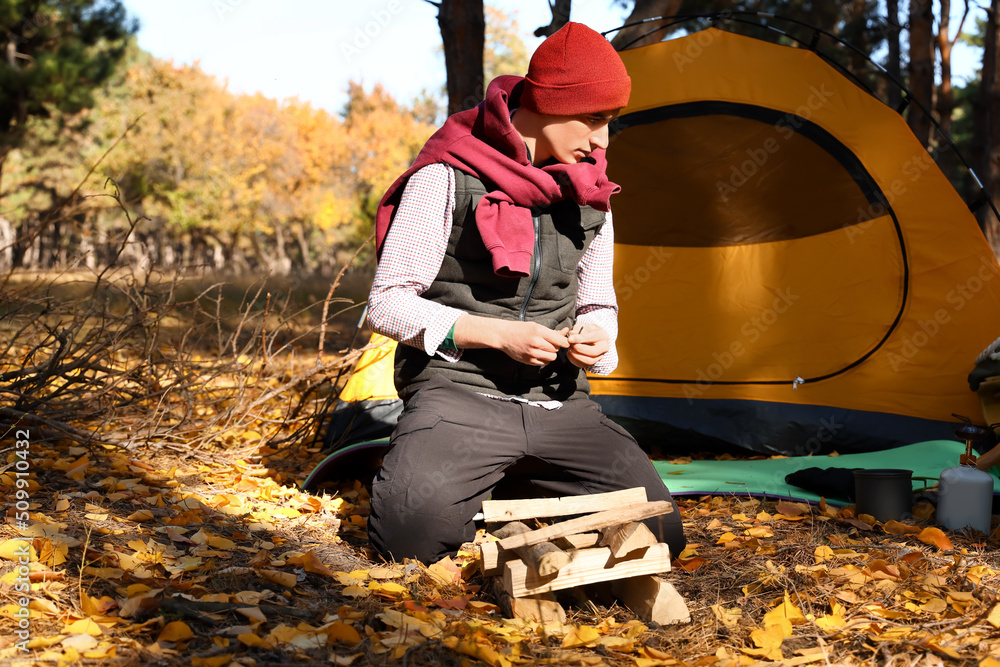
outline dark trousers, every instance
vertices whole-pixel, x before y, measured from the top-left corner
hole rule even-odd
[[[374,547],[386,558],[401,560],[406,557],[429,563],[456,552],[460,545],[475,538],[474,515],[481,511],[483,499],[579,495],[645,486],[648,500],[674,501],[649,459],[626,430],[602,414],[598,405],[589,399],[567,401],[557,410],[488,398],[439,376],[411,396],[392,436],[392,444],[373,483],[368,531]],[[676,502],[673,513],[646,521],[657,537],[668,544],[674,557],[682,551],[686,543]]]

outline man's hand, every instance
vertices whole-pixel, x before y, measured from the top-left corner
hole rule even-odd
[[[555,360],[559,349],[569,347],[568,337],[569,329],[565,328],[557,331],[536,323],[515,321],[507,321],[508,331],[501,342],[500,349],[513,359],[522,363],[535,366],[543,366]]]
[[[570,362],[581,368],[585,368],[595,365],[608,351],[610,346],[608,333],[602,327],[588,323],[577,323],[573,328],[568,337],[569,349],[567,355]]]
[[[535,366],[543,366],[555,360],[559,349],[570,347],[568,327],[557,331],[536,323],[482,317],[464,313],[456,322],[454,336],[455,343],[460,349],[491,348],[500,350],[516,361]]]

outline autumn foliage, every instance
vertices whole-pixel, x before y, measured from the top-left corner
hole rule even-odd
[[[10,159],[5,187],[15,195],[4,199],[10,219],[19,222],[12,263],[37,267],[56,264],[59,251],[76,241],[85,249],[106,247],[125,224],[114,203],[85,195],[104,193],[112,182],[135,217],[143,218],[127,241],[136,243],[135,261],[168,269],[196,265],[218,270],[262,270],[283,276],[295,270],[332,272],[368,235],[378,198],[394,177],[408,165],[434,129],[425,109],[412,109],[396,102],[379,84],[370,90],[352,81],[342,115],[335,115],[297,100],[278,101],[258,95],[235,94],[195,65],[179,66],[136,53],[132,64],[110,85],[98,93],[95,108],[61,122],[72,123],[76,131],[57,133],[48,120],[36,123],[35,140]],[[55,235],[51,210],[59,206],[64,217],[69,196],[79,184],[80,200],[72,202],[73,226]],[[102,265],[101,256],[83,259],[90,266]],[[31,236],[42,237],[33,253]]]

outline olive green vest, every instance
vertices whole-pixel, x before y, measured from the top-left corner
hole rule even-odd
[[[535,244],[529,277],[501,277],[494,273],[490,253],[479,234],[475,218],[475,207],[488,188],[477,178],[455,168],[456,185],[454,219],[446,253],[437,277],[423,297],[480,316],[536,322],[555,330],[573,326],[578,285],[577,265],[605,221],[605,214],[588,206],[580,206],[567,199],[541,210],[532,210],[535,232]],[[422,384],[439,374],[480,392],[507,397],[518,396],[531,401],[560,400],[586,396],[590,389],[585,372],[570,363],[563,352],[553,363],[538,367],[516,362],[498,349],[465,349],[459,362],[451,362],[407,345],[398,345],[395,359],[395,385],[400,396],[405,400],[419,389]]]

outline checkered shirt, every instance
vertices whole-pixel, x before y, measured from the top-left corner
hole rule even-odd
[[[422,167],[409,178],[383,245],[368,303],[368,323],[372,330],[450,361],[460,360],[462,352],[439,349],[451,328],[464,311],[421,297],[438,275],[447,248],[452,226],[455,203],[455,178],[453,169],[441,162]],[[576,303],[576,322],[596,324],[609,333],[610,348],[600,361],[586,370],[598,375],[607,375],[616,368],[618,360],[615,342],[618,334],[617,305],[612,276],[614,235],[610,212],[605,223],[584,254],[577,268],[579,286]]]

